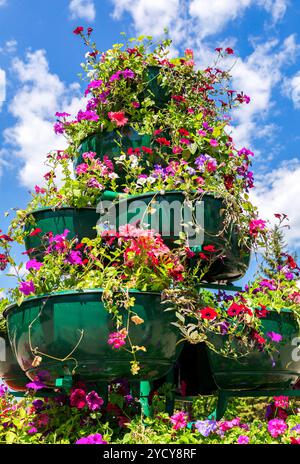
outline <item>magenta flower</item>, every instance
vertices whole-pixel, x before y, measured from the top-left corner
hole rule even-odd
[[[237,440],[237,443],[240,444],[248,444],[250,440],[249,436],[241,435],[240,435]]]
[[[95,80],[89,83],[85,92],[85,96],[87,96],[89,92],[93,89],[96,89],[102,86],[103,83],[102,80]]]
[[[88,160],[93,160],[96,156],[96,152],[85,152],[84,154],[83,152],[82,158],[85,160],[90,159]]]
[[[26,269],[29,270],[31,269],[40,270],[40,269],[43,265],[44,264],[39,262],[35,259],[33,259],[29,261],[26,264]]]
[[[125,69],[123,72],[122,70],[122,74],[125,79],[131,79],[135,77],[135,73],[131,70],[129,69]]]
[[[118,331],[120,332],[116,332],[109,334],[108,343],[110,346],[111,344],[113,348],[118,349],[125,345],[126,343],[125,339],[126,341],[127,332],[125,331]]]
[[[76,444],[86,444],[91,445],[102,444],[106,444],[108,443],[104,440],[103,439],[102,435],[98,433],[91,435],[84,437],[76,441]]]
[[[259,231],[261,231],[265,229],[266,225],[266,221],[258,219],[256,220],[254,220],[250,221],[249,227],[249,231],[250,235],[254,236],[254,237],[258,235]]]
[[[88,180],[87,186],[90,188],[95,188],[103,190],[104,188],[104,187],[96,178],[92,178]]]
[[[92,121],[98,121],[99,119],[99,118],[98,114],[94,111],[85,111],[80,110],[77,115],[77,121],[80,122],[83,120]]]
[[[274,402],[276,407],[279,408],[285,408],[289,407],[289,397],[285,396],[277,396],[279,397],[274,397]]]
[[[38,431],[36,427],[31,427],[27,432],[29,435],[33,435],[37,433]]]
[[[0,387],[0,398],[5,396],[8,391],[7,387],[5,385],[1,384]]]
[[[57,134],[63,134],[65,131],[64,124],[60,122],[58,122],[54,124],[53,129],[54,127],[54,132]]]
[[[83,174],[87,172],[89,167],[88,164],[84,163],[80,164],[76,167],[76,172],[78,175]]]
[[[87,404],[89,409],[92,411],[97,411],[101,408],[104,403],[104,400],[100,397],[98,395],[95,391],[91,391],[86,397]]]
[[[22,282],[20,283],[19,288],[20,292],[27,296],[35,292],[35,288],[34,284],[32,280],[24,282]]]
[[[176,430],[183,428],[185,428],[187,425],[187,414],[183,412],[179,412],[170,417],[170,420],[173,425],[173,429]]]
[[[27,384],[26,383],[26,388],[31,389],[37,391],[47,387],[37,376],[33,381]]]
[[[272,331],[270,332],[268,332],[267,335],[273,342],[277,342],[277,343],[282,341],[282,335],[274,332]]]
[[[63,112],[56,112],[55,115],[56,117],[61,118],[65,118],[71,116],[69,113]]]
[[[202,130],[198,130],[198,134],[202,137],[205,137],[207,135],[206,131]]]
[[[80,389],[75,389],[72,393],[70,397],[70,404],[72,407],[76,407],[78,409],[83,409],[86,405],[87,404],[86,399],[86,395],[84,390]]]
[[[83,264],[81,252],[79,251],[71,251],[68,256],[66,260],[66,262],[67,262],[72,265],[81,265]]]
[[[212,147],[217,147],[219,145],[217,140],[213,139],[211,139],[210,142],[209,142]]]
[[[273,419],[268,422],[268,430],[270,434],[273,438],[276,438],[281,435],[284,434],[288,427],[284,420],[280,419]]]

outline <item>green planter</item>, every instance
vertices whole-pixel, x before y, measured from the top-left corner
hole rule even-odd
[[[7,336],[2,334],[1,333],[0,344],[0,377],[11,390],[21,392],[26,390],[26,386],[30,381],[23,371],[20,367],[13,353]]]
[[[185,224],[190,220],[195,222],[191,214],[191,208],[187,207],[184,192],[180,191],[168,191],[164,193],[147,193],[140,195],[130,196],[111,203],[110,202],[116,194],[110,198],[107,192],[103,198],[103,207],[99,222],[100,226],[108,223],[110,227],[118,230],[120,226],[127,224],[147,224],[153,229],[160,233],[166,244],[171,247],[176,246],[175,241],[179,239],[181,217],[185,217]],[[201,204],[197,209],[197,223],[204,227],[204,233],[199,235],[190,234],[191,249],[198,253],[207,245],[214,245],[216,250],[222,251],[222,258],[216,260],[211,266],[205,277],[208,282],[219,281],[232,281],[241,278],[246,272],[249,265],[250,255],[249,251],[239,247],[238,242],[239,238],[234,225],[224,233],[220,234],[224,227],[222,211],[224,207],[222,200],[209,195],[204,195]],[[196,258],[192,258],[190,262],[193,267],[196,262]]]
[[[80,164],[84,162],[82,155],[86,152],[96,152],[99,159],[102,161],[105,155],[114,162],[116,162],[123,152],[127,153],[128,148],[140,148],[144,146],[150,147],[151,137],[150,135],[140,134],[130,127],[128,125],[109,132],[108,131],[98,132],[92,135],[83,140],[78,150],[80,155],[77,159],[76,157],[74,164],[75,168]],[[121,168],[115,163],[115,168],[119,176],[118,181],[121,185],[124,181],[124,174]]]
[[[155,379],[164,376],[172,367],[182,347],[175,346],[181,336],[171,323],[174,319],[174,312],[165,312],[159,293],[131,291],[132,296],[136,298],[134,310],[146,321],[140,325],[131,324],[130,337],[133,343],[147,348],[146,352],[140,351],[137,356],[141,364],[141,369],[138,375],[133,376],[130,372],[130,362],[133,358],[131,354],[121,349],[114,349],[107,343],[109,334],[115,331],[111,316],[105,309],[101,300],[102,290],[94,290],[55,293],[49,296],[28,299],[24,301],[20,307],[13,305],[7,308],[5,314],[7,318],[9,338],[14,352],[21,367],[32,380],[41,371],[46,384],[50,387],[55,385],[56,379],[73,373],[86,382],[99,382],[110,381],[120,378],[126,378],[133,381]],[[56,358],[65,358],[78,345],[71,358],[63,362],[44,356],[39,368],[32,368],[33,355],[30,349],[29,340],[29,325],[34,321],[31,331],[31,341],[33,347],[38,347],[40,351]],[[84,331],[80,344],[80,330]]]
[[[30,254],[31,257],[40,255],[44,248],[42,242],[42,236],[52,231],[54,235],[63,233],[67,229],[70,231],[68,235],[69,240],[77,236],[80,241],[84,237],[95,238],[97,234],[96,230],[93,228],[96,226],[99,219],[99,215],[96,211],[96,208],[85,208],[77,209],[69,207],[63,207],[59,209],[44,208],[34,211],[30,214],[34,218],[35,222],[34,224],[28,224],[25,229],[26,232],[30,232],[34,228],[39,228],[43,231],[38,235],[32,236],[28,235],[25,239],[25,246],[27,251],[31,249],[35,250]]]
[[[300,376],[300,360],[293,360],[292,353],[297,354],[297,346],[292,344],[293,339],[300,336],[300,332],[298,324],[292,313],[288,310],[284,310],[279,314],[274,311],[270,311],[267,318],[262,320],[265,334],[271,332],[280,333],[283,338],[281,342],[275,344],[278,352],[273,355],[275,363],[274,367],[269,355],[261,351],[256,350],[244,357],[234,360],[219,355],[208,349],[208,353],[210,364],[214,379],[218,387],[224,390],[272,389],[289,388]],[[220,335],[216,335],[211,339],[219,348],[223,346],[225,338]]]
[[[143,95],[144,98],[148,96],[154,100],[156,105],[160,108],[164,107],[170,100],[171,96],[170,89],[162,86],[158,79],[160,71],[160,66],[148,66],[146,71],[147,83],[147,89]]]

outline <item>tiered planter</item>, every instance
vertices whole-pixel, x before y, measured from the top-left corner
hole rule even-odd
[[[26,391],[26,384],[28,384],[30,380],[28,378],[20,367],[13,353],[7,336],[2,334],[0,342],[1,346],[1,355],[4,358],[0,358],[0,377],[10,389],[14,391],[21,392]]]
[[[141,369],[138,375],[133,376],[130,372],[130,362],[133,358],[131,354],[121,349],[114,349],[107,343],[109,334],[116,330],[111,317],[104,307],[101,290],[89,290],[85,291],[55,293],[48,296],[33,298],[24,301],[20,307],[13,305],[8,308],[5,313],[8,325],[8,333],[13,351],[21,367],[32,380],[42,370],[44,380],[47,386],[54,387],[56,379],[72,374],[73,370],[78,377],[86,382],[106,382],[120,378],[124,378],[134,381],[161,378],[171,369],[181,350],[177,345],[180,335],[171,323],[175,317],[172,311],[165,312],[159,293],[131,291],[132,296],[136,298],[133,310],[146,322],[137,326],[130,324],[130,338],[135,345],[146,346],[147,352],[138,351],[137,357],[141,364]],[[38,350],[50,356],[42,355],[42,362],[38,368],[32,368],[34,356],[30,348],[30,336],[33,349],[38,346]],[[71,357],[63,362],[52,359],[57,358],[63,359],[78,345]],[[79,344],[81,329],[84,336]],[[32,327],[29,335],[29,327],[31,323]]]
[[[292,357],[297,355],[297,346],[292,343],[295,338],[300,336],[300,332],[298,324],[291,311],[286,310],[281,310],[280,314],[274,311],[270,311],[267,318],[262,320],[264,330],[265,334],[271,332],[280,333],[284,339],[280,343],[276,343],[277,352],[273,353],[274,364],[269,355],[257,349],[246,356],[235,360],[223,357],[208,349],[208,354],[211,368],[214,379],[218,387],[223,390],[246,389],[246,390],[255,389],[271,389],[287,388],[294,384],[300,376],[300,361]],[[223,347],[227,336],[215,335],[212,340],[218,348]]]
[[[42,237],[51,231],[54,235],[63,233],[65,229],[69,230],[68,239],[72,239],[76,237],[80,240],[84,237],[95,238],[97,234],[95,228],[99,219],[99,215],[96,211],[96,208],[85,208],[77,209],[69,207],[63,207],[59,209],[44,208],[34,211],[30,214],[34,219],[34,225],[28,223],[24,231],[29,233],[34,228],[40,228],[41,232],[37,235],[32,236],[27,235],[25,239],[25,244],[26,250],[34,249],[30,256],[38,255],[43,250],[42,241]]]
[[[172,203],[175,202],[180,206],[182,214],[185,204],[186,198],[184,192],[180,191],[168,191],[164,193],[147,193],[140,195],[129,196],[112,204],[111,207],[100,216],[99,224],[110,218],[112,227],[118,230],[121,225],[140,223],[140,227],[144,224],[150,224],[153,229],[160,233],[166,244],[172,247],[177,245],[174,242],[179,239],[179,235],[173,226],[178,226],[179,221],[172,211]],[[205,277],[206,281],[233,281],[242,277],[246,272],[248,268],[250,257],[249,250],[239,247],[238,242],[238,235],[234,224],[232,224],[231,229],[221,233],[224,227],[222,210],[224,209],[224,204],[221,199],[216,198],[210,195],[204,195],[202,199],[204,206],[204,224],[199,224],[204,227],[204,241],[190,247],[198,253],[206,245],[214,245],[218,253],[222,252],[222,257],[214,261]],[[191,265],[194,265],[197,258],[191,259]],[[153,211],[157,210],[157,214]]]

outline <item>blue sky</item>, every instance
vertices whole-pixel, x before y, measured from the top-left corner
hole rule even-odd
[[[216,46],[233,47],[238,57],[233,72],[235,89],[244,90],[251,98],[251,103],[235,115],[233,133],[237,145],[250,147],[256,153],[254,168],[257,180],[253,198],[260,208],[262,217],[271,217],[274,212],[287,212],[292,228],[288,238],[292,249],[300,251],[300,158],[299,154],[300,128],[300,2],[296,0],[55,0],[49,2],[36,0],[0,0],[0,95],[6,94],[0,109],[0,228],[5,229],[8,221],[3,218],[4,212],[15,207],[24,207],[28,201],[30,189],[40,181],[44,156],[50,149],[61,148],[63,141],[52,132],[55,112],[61,110],[77,111],[80,106],[80,82],[77,76],[86,51],[80,39],[71,33],[77,25],[93,27],[95,39],[101,51],[120,41],[120,32],[124,31],[130,37],[143,33],[160,37],[167,26],[174,41],[173,53],[181,53],[187,47],[194,49],[199,67],[212,64],[212,54]],[[1,277],[0,285],[5,286]]]

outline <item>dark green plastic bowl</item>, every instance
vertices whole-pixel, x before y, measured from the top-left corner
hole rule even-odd
[[[140,134],[132,128],[128,126],[127,126],[111,131],[98,132],[89,136],[83,140],[78,150],[80,155],[74,160],[75,169],[80,164],[84,162],[82,155],[87,152],[95,152],[98,159],[103,160],[105,155],[112,161],[114,162],[116,171],[119,176],[118,183],[121,184],[124,182],[125,178],[124,172],[119,165],[115,163],[124,151],[126,153],[129,148],[140,148],[143,146],[150,147],[151,141],[151,135]]]
[[[278,352],[273,354],[275,363],[274,367],[272,367],[272,361],[269,355],[261,351],[257,350],[248,355],[237,360],[232,360],[217,354],[209,349],[207,349],[211,368],[214,379],[218,387],[223,390],[264,389],[273,389],[288,388],[297,381],[300,376],[300,360],[297,361],[292,359],[292,353],[296,354],[297,346],[291,344],[293,339],[300,336],[300,330],[297,322],[291,311],[284,310],[280,313],[271,310],[267,318],[262,320],[264,333],[272,332],[279,333],[283,336],[282,342],[276,344]],[[220,335],[215,335],[211,340],[219,349],[223,346],[225,338]]]
[[[8,332],[12,348],[21,367],[32,380],[40,372],[47,386],[54,387],[56,379],[74,373],[85,382],[103,382],[125,377],[130,380],[141,380],[156,379],[165,375],[173,366],[181,350],[181,346],[175,346],[181,336],[171,323],[175,317],[172,311],[165,312],[159,293],[131,291],[131,295],[136,298],[134,310],[146,322],[137,326],[131,324],[130,335],[133,345],[146,346],[147,352],[140,352],[136,355],[141,364],[141,369],[138,375],[134,376],[130,373],[130,362],[133,356],[121,349],[114,349],[107,343],[109,334],[115,331],[115,327],[112,322],[112,316],[105,310],[101,299],[102,295],[102,290],[76,291],[58,293],[47,296],[27,299],[20,306],[12,305],[5,311],[8,327]],[[62,362],[43,356],[43,361],[38,368],[33,368],[32,363],[34,356],[31,352],[29,345],[29,325],[35,320],[31,333],[32,347],[38,347],[39,351],[60,359],[64,358],[74,349],[80,338],[80,330],[84,330],[84,337],[72,356],[73,359]]]
[[[100,214],[99,225],[105,227],[109,225],[113,228],[118,228],[126,224],[151,224],[151,228],[159,232],[167,245],[171,247],[176,246],[175,241],[179,239],[179,232],[173,226],[179,224],[185,202],[185,194],[181,191],[168,191],[164,193],[154,192],[130,196],[110,204],[111,200],[107,196],[108,202],[103,202],[103,208]],[[224,257],[216,260],[211,266],[204,279],[210,282],[217,281],[233,281],[241,278],[246,272],[249,266],[250,256],[249,250],[239,247],[238,242],[239,238],[234,225],[222,235],[219,234],[224,228],[222,211],[224,207],[222,200],[209,195],[204,195],[202,199],[204,216],[204,237],[203,245],[199,242],[193,244],[190,248],[198,253],[206,245],[214,245],[216,250],[222,251]],[[191,266],[195,265],[196,259],[191,258]],[[176,207],[180,214],[174,213]],[[173,211],[170,205],[174,206]]]
[[[144,98],[148,96],[155,101],[156,106],[162,108],[170,101],[171,95],[170,89],[168,87],[164,87],[159,81],[159,76],[161,68],[160,66],[156,66],[148,66],[146,70],[147,88],[143,95]]]
[[[28,384],[30,380],[28,378],[20,367],[12,351],[7,335],[1,333],[0,344],[1,351],[0,362],[0,377],[10,389],[14,391],[21,392],[26,391],[26,384]]]
[[[35,222],[34,224],[28,224],[24,231],[30,233],[33,228],[39,228],[43,231],[38,235],[33,236],[27,235],[25,239],[25,246],[27,251],[31,249],[35,250],[30,254],[31,257],[39,255],[43,251],[42,240],[43,235],[52,232],[54,235],[63,233],[67,229],[69,230],[68,239],[72,239],[76,237],[80,240],[84,237],[95,238],[97,235],[95,228],[99,219],[99,213],[96,212],[96,208],[85,208],[77,209],[69,207],[63,207],[59,209],[44,208],[34,211],[30,214],[34,218]]]

